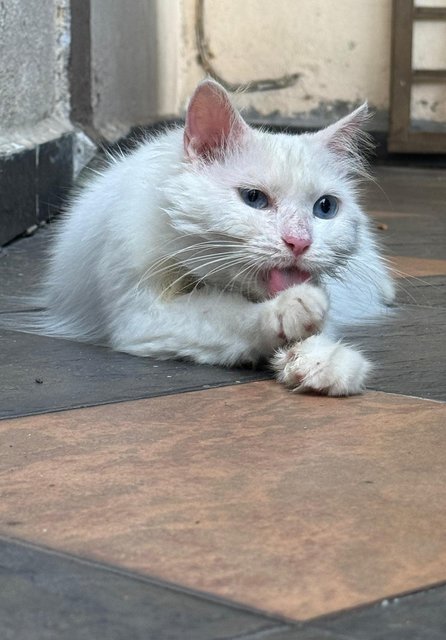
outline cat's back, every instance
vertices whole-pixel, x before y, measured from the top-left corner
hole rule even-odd
[[[77,223],[81,221],[89,225],[96,223],[103,224],[116,211],[122,216],[131,215],[135,208],[153,201],[157,194],[159,185],[174,172],[181,161],[182,139],[182,131],[175,129],[146,140],[129,153],[118,152],[108,155],[102,169],[92,172],[77,191],[69,206],[62,224],[74,218]]]
[[[171,130],[155,138],[147,140],[127,155],[117,154],[109,159],[106,167],[93,175],[78,191],[57,225],[44,287],[44,304],[50,311],[50,332],[75,337],[88,335],[95,340],[101,338],[101,299],[112,299],[111,292],[117,295],[116,286],[126,287],[148,247],[156,241],[153,236],[158,224],[157,220],[162,213],[162,208],[160,184],[178,170],[182,155],[182,130]]]
[[[152,219],[156,216],[160,206],[160,184],[171,176],[181,161],[182,130],[171,130],[155,138],[146,140],[130,153],[119,153],[108,156],[105,167],[90,174],[82,186],[78,188],[56,228],[55,237],[52,249],[52,263],[66,261],[70,256],[78,258],[81,253],[88,262],[99,257],[100,253],[110,251],[114,245],[125,244],[130,238],[139,236],[145,229],[151,229]]]

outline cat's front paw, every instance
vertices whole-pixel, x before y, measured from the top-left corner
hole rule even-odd
[[[328,297],[322,289],[313,285],[303,283],[289,288],[283,291],[274,298],[265,303],[266,307],[266,313],[263,319],[266,330],[272,330],[279,341],[278,344],[303,339],[320,332],[324,324],[328,308]]]
[[[321,335],[317,335],[297,343],[289,347],[278,350],[271,362],[279,381],[296,391],[314,391],[332,396],[345,396],[357,394],[363,391],[367,376],[371,369],[371,365],[361,353],[341,343],[332,341]]]

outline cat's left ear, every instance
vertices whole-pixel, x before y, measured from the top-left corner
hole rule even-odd
[[[224,150],[231,146],[235,146],[240,143],[249,130],[248,126],[237,111],[232,105],[229,96],[223,87],[213,80],[204,80],[197,88],[190,101],[187,113],[184,134],[184,147],[186,155],[190,160],[198,159],[210,160],[221,155]]]
[[[351,113],[333,124],[315,134],[315,137],[319,139],[325,146],[335,153],[341,156],[358,158],[365,152],[370,151],[373,147],[370,136],[362,129],[369,118],[368,106],[366,102]]]

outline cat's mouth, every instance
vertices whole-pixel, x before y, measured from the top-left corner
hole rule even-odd
[[[289,288],[289,287],[307,282],[311,279],[311,273],[296,267],[289,267],[287,268],[274,268],[265,273],[263,277],[268,294],[272,298],[282,291]]]

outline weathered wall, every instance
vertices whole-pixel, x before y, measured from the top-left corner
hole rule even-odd
[[[161,116],[172,115],[176,99],[178,56],[177,44],[180,38],[179,13],[180,6],[177,0],[132,0],[131,4],[118,0],[91,0],[91,33],[92,101],[95,129],[108,139],[114,139],[126,133],[130,127],[136,124],[145,124]]]
[[[292,118],[303,124],[321,124],[342,114],[366,98],[377,112],[375,126],[386,128],[389,103],[391,20],[392,0],[276,0],[272,2],[265,0],[205,0],[205,26],[207,42],[215,69],[228,81],[240,83],[297,72],[301,74],[295,86],[283,90],[241,95],[238,101],[250,111],[264,116]],[[194,29],[195,21],[195,0],[182,0],[184,28],[179,66],[180,84],[179,107],[184,105],[186,98],[203,74],[197,60]],[[414,58],[419,67],[446,66],[446,24],[416,24]],[[444,84],[436,87],[420,87],[414,92],[413,118],[446,121],[446,98]],[[418,0],[419,4],[446,6],[446,0]]]
[[[69,103],[67,85],[67,64],[69,45],[69,0],[9,0],[0,4],[0,150],[4,152],[22,145],[26,147],[58,135],[69,127],[68,120]]]
[[[57,212],[72,181],[73,173],[73,153],[75,137],[69,118],[68,62],[70,38],[70,21],[69,0],[1,0],[0,5],[0,244],[6,243],[25,231],[46,220]]]
[[[144,121],[150,113],[156,110],[158,86],[155,61],[157,52],[156,21],[156,3],[143,0],[133,0],[131,4],[118,0],[94,0],[91,4],[91,26],[92,101],[95,128],[108,138],[114,138],[125,133],[132,124]]]
[[[87,136],[96,141],[105,138],[112,141],[127,134],[133,126],[146,124],[174,114],[173,107],[179,103],[177,78],[181,21],[181,0],[133,0],[127,3],[120,0],[0,0],[0,245],[47,220],[59,211],[70,189],[73,179],[91,157],[96,147]]]
[[[272,78],[295,72],[301,74],[295,85],[287,89],[240,95],[238,102],[251,114],[266,118],[291,119],[304,125],[318,125],[333,119],[365,99],[378,111],[375,126],[385,129],[389,99],[391,0],[243,0],[205,0],[204,26],[212,64],[225,79],[235,83],[244,83],[266,77]],[[109,139],[125,134],[131,126],[182,113],[189,95],[204,72],[198,62],[195,38],[196,0],[132,0],[131,4],[116,0],[91,0],[91,97],[94,129]],[[31,139],[48,136],[44,128],[53,127],[53,137],[68,127],[69,93],[66,68],[69,48],[69,0],[9,0],[0,4],[0,144],[24,133]],[[418,23],[415,30],[414,57],[416,66],[439,68],[446,65],[446,24]],[[445,85],[415,87],[413,98],[413,115],[415,119],[446,121]],[[418,4],[445,6],[446,0],[417,0]]]

